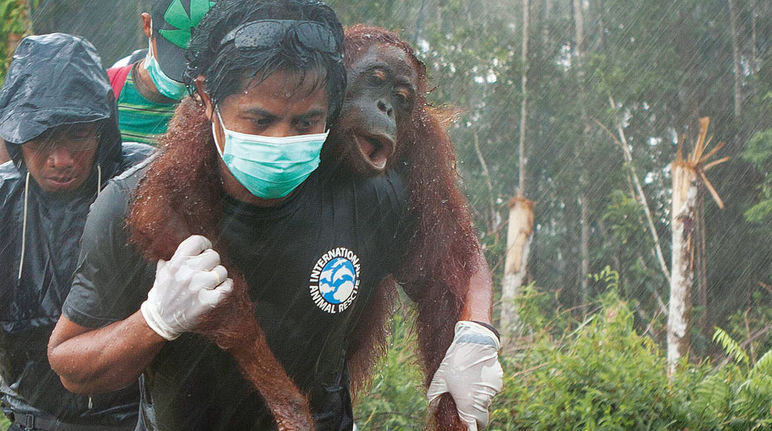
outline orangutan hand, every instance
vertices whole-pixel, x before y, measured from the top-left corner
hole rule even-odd
[[[450,393],[456,405],[460,419],[466,424],[469,431],[477,431],[478,427],[486,427],[489,417],[488,410],[493,398],[503,387],[503,370],[498,361],[498,352],[500,345],[498,338],[491,330],[477,323],[469,321],[458,321],[455,327],[455,336],[426,393],[431,406],[445,392]]]
[[[155,281],[146,301],[141,305],[141,312],[149,327],[166,340],[173,340],[182,333],[194,329],[200,322],[202,315],[214,308],[232,292],[233,281],[227,277],[227,271],[220,263],[220,255],[211,249],[212,243],[204,236],[194,235],[182,241],[169,261],[159,260],[157,265]]]

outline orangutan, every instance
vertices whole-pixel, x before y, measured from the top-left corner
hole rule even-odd
[[[408,181],[410,193],[409,211],[415,222],[415,230],[409,241],[401,270],[395,276],[417,306],[417,328],[421,362],[428,386],[453,338],[455,323],[460,320],[471,278],[479,271],[487,276],[487,266],[482,258],[465,197],[456,186],[455,151],[444,126],[449,123],[452,112],[430,108],[425,97],[429,89],[425,65],[416,57],[412,47],[394,33],[380,28],[357,25],[347,29],[345,38],[348,85],[340,120],[331,132],[325,156],[342,161],[343,167],[361,175],[380,175],[390,168],[403,172]],[[369,378],[369,372],[385,349],[385,324],[390,316],[393,281],[385,280],[367,321],[359,322],[352,338],[348,358],[354,388],[358,388]],[[451,396],[444,394],[434,414],[438,430],[463,430]]]
[[[428,385],[453,339],[455,322],[461,320],[471,278],[488,276],[464,197],[457,187],[454,148],[444,128],[448,118],[429,108],[425,96],[428,87],[425,66],[415,56],[411,47],[390,31],[356,25],[347,31],[345,41],[349,86],[342,114],[326,145],[322,163],[337,163],[353,175],[377,176],[392,167],[403,173],[409,189],[408,209],[414,228],[406,238],[406,255],[400,270],[380,283],[366,315],[353,324],[346,358],[354,391],[366,384],[375,363],[386,351],[386,323],[391,314],[398,280],[418,308],[417,324],[421,363]],[[168,259],[180,242],[193,233],[211,238],[234,282],[234,294],[224,306],[216,308],[197,331],[234,356],[246,379],[257,389],[273,413],[280,430],[312,429],[308,403],[273,355],[254,316],[254,306],[249,297],[246,281],[231,264],[218,241],[217,219],[222,210],[223,187],[217,177],[218,155],[211,137],[211,121],[202,105],[189,98],[182,102],[162,141],[164,149],[140,185],[127,222],[131,232],[130,240],[149,259]],[[444,394],[434,412],[436,430],[465,430],[450,394]]]

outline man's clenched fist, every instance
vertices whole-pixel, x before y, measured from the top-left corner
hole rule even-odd
[[[166,340],[176,339],[179,335],[196,328],[204,314],[214,308],[232,292],[233,281],[228,278],[227,270],[220,264],[220,255],[211,249],[212,243],[206,238],[199,235],[193,235],[181,242],[170,261],[158,260],[155,281],[146,301],[141,306],[141,312],[149,327]]]

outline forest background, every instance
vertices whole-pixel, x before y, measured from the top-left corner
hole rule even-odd
[[[759,0],[345,0],[328,0],[345,25],[364,23],[394,29],[414,45],[429,69],[432,103],[458,109],[457,121],[449,128],[458,154],[459,183],[466,192],[496,285],[495,322],[503,328],[505,388],[494,404],[490,430],[531,429],[770,429],[772,422],[772,214],[772,72],[770,57],[772,3]],[[148,43],[141,32],[138,14],[148,9],[148,0],[0,0],[0,40],[7,41],[6,61],[23,34],[63,31],[84,36],[97,45],[106,66]],[[392,348],[368,392],[359,394],[356,415],[361,430],[421,429],[425,410],[407,303],[395,319]],[[673,239],[674,162],[696,150],[702,117],[710,117],[708,161],[691,165],[696,176],[688,228],[689,278],[673,272],[673,256],[685,245]],[[667,359],[671,295],[677,277],[688,291],[686,348],[675,361]],[[517,243],[518,251],[512,265],[506,259]]]

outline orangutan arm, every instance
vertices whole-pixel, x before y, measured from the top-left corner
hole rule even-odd
[[[78,325],[64,316],[60,318],[48,343],[48,356],[51,367],[59,375],[65,388],[73,392],[87,394],[106,392],[121,389],[136,381],[138,377],[158,353],[166,341],[148,326],[140,311],[137,311],[126,319],[98,329],[94,329]]]
[[[492,306],[493,299],[492,284],[492,278],[486,261],[481,250],[478,257],[479,261],[476,271],[471,275],[463,309],[461,313],[460,320],[465,320],[476,321],[491,324]]]

